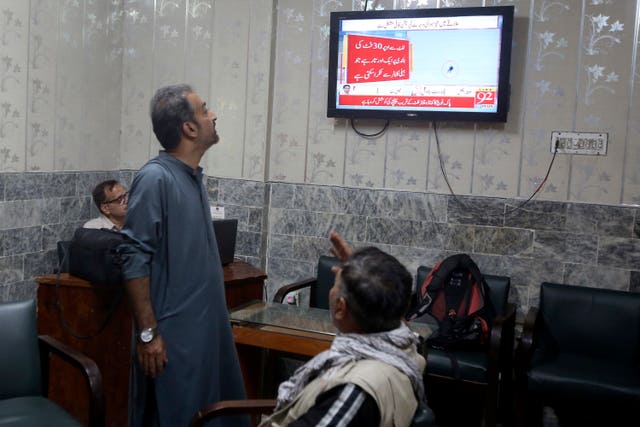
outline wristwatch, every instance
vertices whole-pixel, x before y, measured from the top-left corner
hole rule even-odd
[[[151,342],[157,335],[157,327],[152,327],[154,328],[148,328],[144,329],[139,333],[138,337],[141,342],[146,344],[147,343]]]

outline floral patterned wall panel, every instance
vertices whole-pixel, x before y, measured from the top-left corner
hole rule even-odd
[[[609,141],[607,156],[603,158],[584,156],[576,156],[572,157],[568,199],[609,204],[619,203],[622,196],[623,169],[631,88],[633,51],[635,45],[634,28],[637,17],[636,2],[628,1],[592,1],[587,3],[582,15],[584,20],[581,50],[582,55],[578,77],[579,82],[576,115],[576,128],[581,130],[608,133]]]
[[[205,155],[204,163],[207,173],[220,176],[263,180],[267,130],[270,58],[273,5],[271,0],[232,0],[222,1],[216,0],[214,4],[214,19],[212,29],[213,43],[207,69],[211,76],[209,99],[211,107],[218,117],[217,128],[220,135],[220,142]]]
[[[636,56],[633,65],[633,73],[631,77],[631,83],[632,87],[629,119],[627,125],[627,136],[625,146],[625,162],[623,168],[623,194],[622,203],[636,205],[640,205],[640,166],[640,130],[640,62]],[[637,52],[640,47],[640,32],[636,32],[639,38],[635,42]]]
[[[25,137],[26,133],[25,118],[27,109],[26,96],[28,81],[27,53],[28,49],[29,7],[28,3],[0,0],[0,171],[22,171],[25,167]]]
[[[272,0],[125,0],[124,5],[124,47],[121,163],[124,168],[138,168],[161,149],[152,131],[149,116],[149,101],[158,88],[168,84],[189,83],[218,116],[217,128],[221,138],[220,143],[206,154],[202,162],[207,174],[264,180],[264,160],[265,156],[271,43],[271,19],[273,8]]]
[[[120,2],[91,0],[1,0],[0,5],[2,16],[0,55],[1,60],[0,75],[2,98],[0,133],[2,144],[0,159],[0,171],[77,170],[109,169],[118,167],[121,90],[121,51]]]

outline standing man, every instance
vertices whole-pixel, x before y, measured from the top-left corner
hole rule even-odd
[[[208,199],[199,162],[206,151],[220,140],[215,128],[216,116],[202,99],[187,84],[160,88],[151,100],[151,116],[154,132],[164,150],[142,167],[132,183],[126,221],[123,230],[135,242],[125,247],[127,257],[122,271],[135,322],[136,354],[131,383],[131,426],[185,427],[196,411],[213,402],[228,399],[245,399],[245,393],[225,301],[223,273],[211,219]],[[236,419],[220,425],[236,426],[244,424]]]
[[[128,200],[128,194],[125,188],[116,180],[107,180],[98,184],[92,192],[92,196],[94,203],[100,212],[100,216],[86,222],[83,226],[85,228],[100,229],[105,228],[111,230],[121,230],[124,224]]]

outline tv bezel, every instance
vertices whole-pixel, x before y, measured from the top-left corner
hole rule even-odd
[[[427,9],[407,9],[360,11],[343,11],[331,12],[330,23],[327,118],[407,120],[440,121],[489,122],[506,122],[509,108],[511,55],[513,34],[514,6],[503,6],[439,8]],[[500,59],[498,77],[497,112],[443,111],[338,108],[336,104],[337,90],[337,77],[340,21],[354,19],[401,19],[431,17],[475,16],[498,15],[502,16]]]

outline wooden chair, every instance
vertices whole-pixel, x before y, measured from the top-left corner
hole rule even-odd
[[[208,421],[220,416],[250,414],[252,426],[259,424],[261,416],[271,414],[276,404],[276,399],[255,399],[253,400],[234,400],[222,401],[209,405],[196,413],[192,418],[188,427],[203,427]]]
[[[335,257],[323,255],[319,258],[316,277],[308,278],[280,287],[274,297],[273,302],[283,303],[287,294],[291,292],[303,289],[308,288],[310,293],[310,307],[329,309],[329,304],[328,299],[329,291],[334,283],[335,275],[331,270],[332,267],[339,264],[339,260]]]
[[[511,394],[515,320],[515,305],[507,302],[511,283],[509,277],[484,274],[490,289],[490,299],[497,314],[490,335],[490,341],[486,349],[478,351],[465,350],[445,351],[430,348],[426,349],[427,365],[424,376],[425,388],[430,406],[435,410],[437,424],[450,422],[460,424],[459,416],[468,416],[457,406],[449,407],[443,399],[445,395],[451,394],[469,399],[479,394],[484,395],[482,408],[484,425],[488,427],[497,425],[498,420],[508,424],[512,411]],[[417,272],[417,288],[423,283],[432,268],[420,266]],[[454,357],[460,367],[457,371],[459,378],[455,376],[450,355]],[[436,322],[429,315],[415,321]]]
[[[552,283],[541,283],[539,306],[530,308],[526,317],[520,342],[516,351],[515,363],[516,385],[516,413],[519,426],[532,425],[542,425],[542,406],[552,407],[562,425],[640,425],[638,410],[640,404],[640,293]]]
[[[101,374],[97,366],[92,360],[49,336],[37,336],[36,305],[34,300],[0,304],[0,381],[0,426],[81,426],[80,422],[55,403],[47,398],[49,374],[49,360],[52,354],[80,370],[86,380],[89,397],[89,427],[103,427],[105,423],[104,412],[104,399]]]

